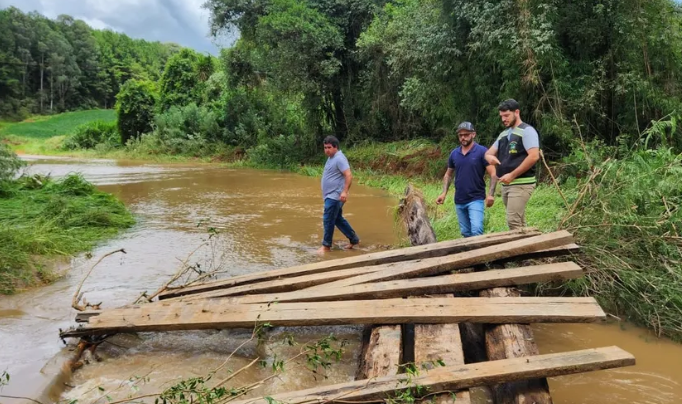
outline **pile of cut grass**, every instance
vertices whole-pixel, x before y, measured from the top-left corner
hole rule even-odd
[[[111,195],[98,190],[79,175],[71,175],[55,182],[46,176],[22,177],[17,180],[0,182],[0,293],[7,294],[51,280],[54,275],[40,263],[49,261],[50,257],[68,256],[91,249],[100,241],[134,224],[134,220],[131,214],[121,202]]]

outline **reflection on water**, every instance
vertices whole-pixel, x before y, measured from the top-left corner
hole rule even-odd
[[[176,269],[181,261],[206,238],[206,221],[221,233],[217,250],[200,249],[194,259],[201,262],[217,257],[232,275],[300,264],[320,259],[313,253],[321,239],[319,180],[274,171],[234,170],[205,165],[161,165],[103,160],[87,161],[30,159],[35,163],[29,170],[59,176],[78,171],[102,189],[122,199],[138,217],[138,224],[131,230],[97,248],[92,259],[76,258],[69,276],[53,285],[0,299],[0,364],[12,374],[12,383],[1,392],[7,395],[38,395],[54,372],[59,355],[69,355],[57,337],[57,329],[74,324],[70,298],[85,272],[100,255],[123,246],[129,254],[113,256],[100,265],[84,287],[88,301],[103,301],[106,308],[127,304],[143,292],[156,290]],[[646,331],[631,327],[580,324],[576,325],[533,325],[542,354],[611,345],[616,345],[636,355],[638,366],[551,379],[550,385],[555,404],[591,404],[611,402],[646,404],[677,404],[682,396],[682,346],[655,338]],[[252,337],[250,330],[227,330],[119,335],[97,349],[104,360],[87,366],[76,374],[61,398],[90,402],[102,396],[99,387],[106,389],[113,400],[128,397],[137,388],[137,395],[157,392],[184,378],[203,375],[223,364],[233,350]],[[270,330],[263,345],[250,341],[229,360],[213,382],[226,378],[228,369],[236,371],[258,357],[269,362],[298,354],[303,346],[333,333],[348,344],[341,363],[332,367],[324,377],[306,372],[304,360],[288,364],[284,376],[269,380],[254,394],[267,394],[353,380],[360,341],[359,327],[311,327]],[[354,185],[346,214],[362,239],[363,250],[354,252],[334,251],[327,259],[380,249],[397,241],[391,212],[396,201],[379,191]],[[252,383],[268,376],[270,371],[256,366],[243,371],[229,383],[234,386]],[[293,333],[299,344],[293,347],[283,343],[285,333]]]

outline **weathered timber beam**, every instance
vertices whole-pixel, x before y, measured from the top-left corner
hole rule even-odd
[[[280,279],[243,285],[183,296],[165,299],[166,301],[177,300],[181,300],[185,301],[192,300],[209,298],[257,294],[277,292],[286,292],[295,291],[330,282],[351,277],[374,272],[382,268],[380,265],[346,269],[316,274]]]
[[[310,303],[248,304],[235,305],[230,303],[222,304],[214,299],[194,302],[162,303],[141,305],[131,308],[105,310],[98,316],[90,317],[88,326],[62,332],[61,337],[108,334],[119,332],[162,331],[233,328],[249,328],[258,323],[267,322],[274,326],[301,326],[363,324],[403,324],[407,323],[444,324],[463,322],[474,322],[496,324],[548,322],[554,323],[579,322],[594,322],[605,318],[604,312],[593,298],[531,298],[500,298],[392,299],[368,301],[354,301]]]
[[[363,380],[293,392],[273,395],[269,398],[289,404],[315,404],[361,402],[382,402],[392,395],[416,385],[422,386],[429,394],[441,391],[456,391],[467,388],[541,377],[552,377],[635,365],[635,357],[616,346],[560,353],[541,355],[524,358],[509,359],[457,366],[438,368],[411,378],[407,375],[400,375]],[[232,404],[265,404],[269,402],[264,397],[234,402]]]

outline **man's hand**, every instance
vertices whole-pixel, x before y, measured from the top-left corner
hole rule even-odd
[[[490,195],[486,197],[485,203],[488,208],[492,207],[494,205],[495,197]]]
[[[441,205],[443,204],[446,197],[446,193],[443,193],[439,195],[436,200],[436,204]]]
[[[503,183],[508,185],[509,184],[516,178],[512,173],[509,173],[499,178],[499,181]]]
[[[499,165],[500,163],[499,159],[495,156],[494,155],[486,154],[484,157],[488,163],[495,166],[495,165]]]
[[[346,193],[348,192],[342,192],[340,195],[340,201],[344,203],[347,201],[348,194]]]

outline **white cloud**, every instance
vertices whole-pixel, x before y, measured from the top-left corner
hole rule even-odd
[[[0,8],[14,6],[25,12],[36,11],[52,19],[61,14],[67,14],[84,21],[94,28],[98,29],[109,28],[119,32],[123,32],[132,37],[153,41],[174,42],[201,52],[217,53],[217,48],[209,37],[209,12],[201,7],[205,0],[0,0]]]

